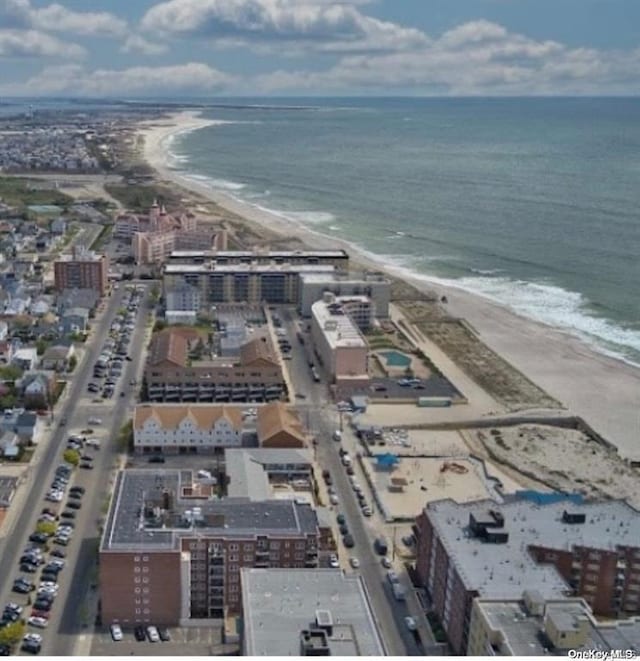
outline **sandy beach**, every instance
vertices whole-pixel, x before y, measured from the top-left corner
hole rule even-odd
[[[486,344],[516,367],[573,413],[582,417],[595,430],[617,447],[621,456],[640,461],[640,369],[597,352],[579,339],[561,331],[519,316],[507,308],[479,296],[454,287],[446,287],[429,279],[392,266],[383,266],[386,271],[415,285],[447,296],[449,312],[468,321]],[[376,270],[382,269],[379,260],[347,243],[321,234],[304,225],[239,200],[227,194],[214,190],[201,181],[190,179],[167,166],[167,146],[171,137],[179,133],[196,130],[217,123],[200,117],[195,112],[181,112],[165,119],[141,124],[141,131],[145,138],[145,159],[158,173],[160,177],[211,200],[231,212],[255,224],[288,237],[294,236],[315,248],[340,247],[347,249],[356,261]]]

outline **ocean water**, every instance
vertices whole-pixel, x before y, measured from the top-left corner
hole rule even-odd
[[[310,226],[317,231],[346,240],[411,273],[458,286],[509,306],[520,314],[576,334],[604,352],[640,365],[640,99],[582,99],[316,99],[243,101],[207,109],[203,115],[219,121],[213,126],[174,137],[170,145],[170,166],[217,189]]]

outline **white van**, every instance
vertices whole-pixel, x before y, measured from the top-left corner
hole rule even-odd
[[[85,442],[86,446],[91,447],[95,449],[100,449],[100,442],[98,439],[94,438],[87,438]]]
[[[102,420],[100,418],[94,417],[90,417],[88,420],[88,424],[93,425],[100,425],[102,424]]]

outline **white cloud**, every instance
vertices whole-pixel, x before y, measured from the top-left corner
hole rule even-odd
[[[120,37],[124,35],[127,29],[127,22],[107,12],[77,12],[55,3],[39,9],[32,9],[31,14],[34,24],[44,30],[67,32],[82,35],[88,35],[114,37]]]
[[[270,45],[280,53],[304,48],[322,52],[370,52],[413,48],[426,44],[427,38],[421,31],[365,16],[355,5],[364,3],[343,2],[326,0],[176,0],[168,0],[149,8],[142,20],[142,26],[146,31],[170,35],[196,37],[211,41],[215,45],[243,44],[262,49]]]
[[[92,96],[155,95],[179,93],[199,93],[220,91],[234,80],[228,75],[203,63],[191,62],[181,65],[158,67],[133,67],[121,70],[100,69],[88,71],[79,65],[67,65],[47,67],[35,76],[22,83],[11,83],[0,86],[0,92],[9,95],[41,95],[72,94],[76,96]]]
[[[461,25],[433,40],[425,47],[401,52],[375,54],[370,56],[352,55],[344,57],[330,69],[320,72],[292,71],[278,71],[256,78],[255,85],[263,92],[301,91],[322,92],[391,92],[395,89],[421,94],[476,95],[489,94],[565,94],[624,93],[640,84],[640,50],[628,52],[600,51],[593,49],[573,49],[554,41],[537,41],[520,34],[511,33],[502,26],[485,21],[473,21]]]
[[[121,48],[121,51],[127,53],[139,53],[145,55],[156,55],[166,52],[168,48],[166,44],[148,40],[137,34],[131,34],[125,41]]]
[[[0,57],[10,58],[43,57],[78,58],[82,57],[87,53],[83,48],[75,44],[66,42],[36,30],[0,29]]]
[[[81,35],[116,37],[123,37],[127,30],[127,22],[107,12],[79,12],[71,10],[58,3],[54,3],[40,8],[32,7],[29,0],[0,0],[0,25],[5,28],[24,29],[35,29],[50,32],[63,32]]]

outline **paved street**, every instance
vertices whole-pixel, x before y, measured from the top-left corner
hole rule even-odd
[[[305,348],[296,341],[292,339],[292,360],[287,361],[296,393],[304,394],[306,398],[296,400],[310,428],[317,439],[316,458],[321,466],[330,470],[340,503],[334,510],[345,515],[350,532],[355,542],[354,548],[348,550],[338,541],[341,555],[358,557],[360,568],[375,616],[387,648],[388,654],[396,656],[423,655],[424,651],[416,642],[413,636],[406,628],[403,618],[408,615],[425,620],[415,599],[409,603],[414,607],[409,611],[406,603],[396,601],[387,584],[385,570],[381,565],[380,556],[374,552],[372,544],[375,533],[363,516],[338,455],[339,444],[332,440],[332,435],[337,427],[337,417],[334,406],[327,401],[326,387],[324,383],[314,383],[310,373]],[[283,309],[282,316],[291,339],[296,338],[295,327],[290,313]]]
[[[121,285],[108,301],[102,317],[94,321],[94,328],[83,358],[77,367],[66,397],[56,412],[53,432],[41,442],[46,443],[32,472],[29,484],[24,487],[30,489],[29,496],[11,534],[0,542],[0,599],[3,604],[10,600],[25,604],[26,597],[11,592],[12,581],[19,573],[18,560],[30,534],[34,531],[41,509],[47,504],[43,498],[52,480],[55,467],[61,463],[67,436],[88,427],[88,418],[94,416],[101,418],[102,426],[95,426],[96,435],[111,443],[104,442],[100,450],[92,452],[95,456],[93,471],[76,469],[71,484],[84,486],[87,490],[75,520],[75,532],[67,550],[66,566],[59,576],[60,590],[52,611],[49,627],[43,633],[42,653],[49,655],[73,655],[77,633],[93,623],[90,619],[89,585],[96,582],[95,563],[98,544],[98,522],[106,496],[111,472],[117,453],[115,438],[131,407],[135,393],[128,384],[130,379],[137,377],[143,354],[143,344],[147,310],[139,310],[129,352],[135,360],[127,364],[114,399],[95,404],[87,396],[87,384],[91,380],[95,357],[107,338],[111,322],[122,303],[125,288]],[[119,397],[120,388],[127,390],[128,396]],[[66,418],[66,426],[58,424]]]

